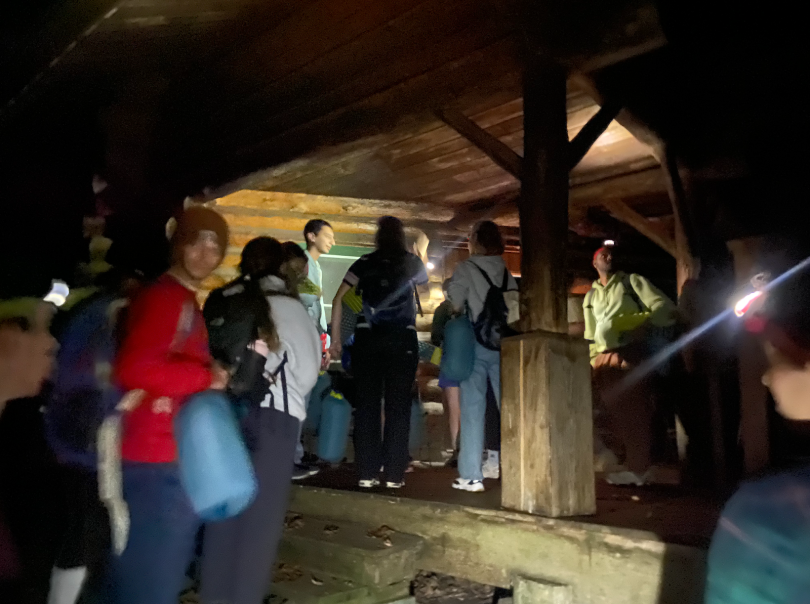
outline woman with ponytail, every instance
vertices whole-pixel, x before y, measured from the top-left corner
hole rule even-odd
[[[281,275],[285,254],[281,244],[271,237],[260,237],[249,242],[244,248],[240,265],[241,277],[211,294],[204,308],[213,357],[233,373],[228,389],[243,414],[243,427],[259,487],[255,501],[237,517],[207,525],[204,541],[201,580],[201,599],[202,603],[260,604],[265,596],[282,532],[300,425],[306,417],[306,397],[315,385],[321,365],[321,342],[314,324],[290,284]]]

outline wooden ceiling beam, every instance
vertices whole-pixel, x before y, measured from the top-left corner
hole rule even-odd
[[[653,242],[675,258],[677,258],[677,247],[674,238],[667,233],[657,224],[647,219],[632,208],[620,199],[606,200],[604,204],[606,208],[614,217],[630,226]]]
[[[613,103],[607,103],[601,107],[597,113],[587,122],[568,145],[569,163],[569,171],[573,169],[585,156],[597,140],[604,132],[621,110],[621,106]]]
[[[663,142],[658,135],[647,125],[637,118],[624,107],[617,114],[614,119],[634,136],[638,141],[647,146],[651,154],[660,164],[663,160]],[[593,78],[580,71],[570,74],[570,80],[578,86],[596,103],[601,106],[609,105],[610,99],[605,99]]]
[[[508,173],[520,180],[523,158],[504,143],[489,133],[459,111],[454,109],[447,108],[436,111],[436,115],[451,128],[468,140]]]

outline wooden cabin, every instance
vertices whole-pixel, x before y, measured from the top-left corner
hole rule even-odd
[[[258,234],[299,241],[308,218],[327,218],[335,228],[338,248],[322,262],[330,280],[371,245],[376,218],[389,214],[430,235],[434,290],[461,257],[470,226],[482,217],[496,220],[508,240],[509,267],[521,277],[522,334],[503,348],[503,473],[501,499],[482,507],[472,499],[455,505],[299,487],[291,507],[303,515],[329,513],[342,522],[372,521],[418,535],[426,545],[417,566],[504,586],[518,586],[516,598],[536,602],[629,603],[701,601],[704,551],[615,520],[620,529],[544,517],[582,517],[611,506],[595,492],[591,456],[591,400],[586,345],[568,334],[567,298],[572,282],[592,279],[591,255],[604,239],[616,240],[631,270],[646,274],[674,297],[687,279],[696,278],[699,262],[733,269],[739,282],[747,280],[770,233],[801,230],[791,211],[807,196],[802,178],[809,118],[800,108],[803,39],[795,16],[745,7],[643,0],[522,2],[517,0],[32,0],[4,10],[0,51],[0,118],[4,279],[17,278],[21,269],[67,276],[82,252],[81,217],[103,212],[115,239],[143,232],[143,254],[158,248],[164,223],[187,199],[212,205],[225,215],[234,233],[224,264],[206,285],[213,288],[233,277],[242,245]],[[740,434],[747,473],[767,467],[771,450],[767,394],[756,378],[758,358],[745,342],[741,354]],[[95,173],[110,185],[100,201],[90,188]],[[674,533],[689,533],[684,515],[673,519]],[[779,30],[777,41],[762,33]]]

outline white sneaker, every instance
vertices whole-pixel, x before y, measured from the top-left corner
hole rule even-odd
[[[359,480],[358,485],[361,488],[372,488],[376,487],[380,485],[380,481],[377,479],[371,479],[369,480]]]
[[[640,476],[632,471],[626,470],[615,472],[607,475],[605,479],[608,484],[619,486],[643,486],[647,483],[646,479],[647,475]]]
[[[461,490],[472,492],[482,492],[486,490],[481,480],[470,480],[459,478],[457,478],[451,486],[456,489]]]
[[[403,482],[395,482],[387,481],[385,485],[387,489],[399,489],[405,486],[404,480]]]
[[[499,479],[500,475],[500,468],[499,463],[490,458],[482,465],[482,473],[484,478],[491,479]]]

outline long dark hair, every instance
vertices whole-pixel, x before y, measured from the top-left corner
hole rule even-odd
[[[270,237],[259,237],[250,241],[243,250],[240,265],[244,287],[254,309],[257,334],[268,346],[270,350],[277,351],[280,345],[280,341],[267,296],[272,295],[278,295],[298,298],[294,294],[290,293],[288,285],[285,280],[285,291],[263,291],[260,282],[263,277],[274,276],[283,280],[280,268],[285,258],[284,249],[279,241]]]
[[[375,238],[375,244],[377,249],[383,253],[392,254],[398,254],[407,252],[405,232],[403,222],[394,216],[384,216],[379,219],[377,224],[378,228]]]

